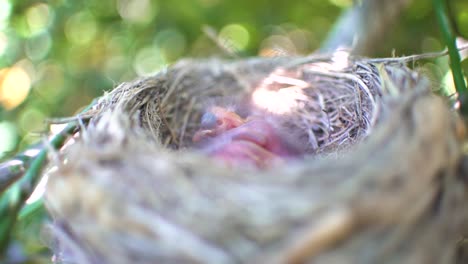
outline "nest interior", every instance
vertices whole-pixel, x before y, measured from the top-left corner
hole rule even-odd
[[[250,59],[237,61],[205,60],[201,61],[185,60],[154,76],[122,84],[101,98],[94,109],[81,117],[91,118],[89,123],[57,157],[54,164],[57,169],[50,173],[46,195],[48,208],[53,217],[48,240],[53,248],[57,262],[72,263],[459,263],[465,262],[463,236],[468,227],[467,195],[463,167],[464,126],[456,114],[448,109],[446,102],[431,93],[432,84],[423,76],[409,69],[399,60],[382,61],[358,58],[346,58],[345,63],[332,56],[315,56],[303,58]],[[303,145],[304,156],[301,160],[264,170],[223,166],[191,147],[191,138],[199,126],[201,113],[209,102],[227,98],[235,102],[250,102],[258,91],[282,93],[275,106],[258,104],[258,109],[278,118],[278,123],[291,129]],[[280,111],[289,97],[293,110],[286,113]]]

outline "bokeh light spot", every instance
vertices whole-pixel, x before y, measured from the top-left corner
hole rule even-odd
[[[21,68],[28,76],[30,80],[31,84],[31,89],[33,84],[36,79],[36,75],[37,75],[35,66],[30,60],[24,59],[19,61],[14,65],[17,67]]]
[[[123,19],[132,23],[145,24],[150,23],[157,13],[158,9],[155,1],[143,0],[118,0],[118,11],[120,15]]]
[[[18,142],[18,133],[16,128],[14,124],[13,123],[4,121],[5,122],[0,122],[0,138],[3,140],[0,140],[0,158],[4,156],[7,153],[13,151],[16,146]]]
[[[153,74],[158,71],[165,67],[167,63],[166,60],[158,47],[154,46],[150,46],[142,49],[139,51],[135,59],[134,66],[136,73],[140,76],[147,76]]]
[[[42,130],[43,130],[44,126],[45,114],[38,110],[39,109],[31,108],[27,108],[20,114],[19,119],[19,126],[23,133],[29,133],[34,132],[36,133]]]
[[[6,35],[2,32],[0,32],[0,56],[2,56],[5,52],[8,45],[8,39]]]
[[[11,4],[9,0],[0,0],[0,21],[3,20],[7,20],[9,18],[11,11]]]
[[[177,30],[173,29],[168,29],[162,31],[158,33],[155,39],[156,44],[161,50],[169,61],[173,61],[177,59],[182,56],[186,49],[187,41],[184,35]]]
[[[421,42],[421,49],[423,53],[430,52],[434,52],[438,51],[442,49],[442,46],[439,40],[435,38],[431,37],[425,37]]]
[[[33,88],[35,93],[46,102],[52,104],[57,101],[56,99],[64,89],[64,73],[62,68],[58,65],[50,61],[51,62],[44,63],[38,66],[36,75],[37,81]]]
[[[293,43],[296,49],[299,54],[308,54],[312,52],[311,48],[310,50],[311,45],[310,41],[311,37],[312,34],[308,31],[299,29],[295,29],[288,33],[288,36]]]
[[[40,60],[44,58],[48,53],[50,50],[52,46],[52,41],[49,33],[46,32],[44,33],[31,38],[26,41],[25,50],[27,57],[31,59],[32,60]]]
[[[30,36],[34,36],[43,32],[47,29],[52,22],[52,12],[48,5],[43,3],[39,3],[29,8],[26,12],[26,20],[29,27],[29,31]]]
[[[18,66],[13,66],[13,67],[0,70],[0,102],[5,109],[9,110],[14,108],[23,102],[26,98],[29,92],[31,85],[31,79],[25,70]]]
[[[250,36],[249,32],[248,31],[244,26],[237,24],[231,24],[222,28],[219,34],[219,39],[220,37],[221,41],[225,40],[228,42],[233,44],[235,49],[240,50],[244,50],[247,46],[249,42]]]
[[[457,20],[458,20],[459,27],[458,28],[460,31],[460,33],[464,38],[468,38],[468,11],[465,11],[460,13]]]
[[[104,70],[108,78],[110,78],[112,81],[117,83],[123,81],[121,78],[124,73],[128,69],[127,65],[128,61],[127,57],[123,56],[115,56],[107,59],[104,66]]]
[[[68,19],[65,26],[65,33],[69,41],[75,44],[81,45],[86,44],[90,42],[95,38],[97,31],[97,25],[93,15],[88,12],[79,12]]]
[[[270,57],[290,55],[294,55],[298,53],[294,44],[288,37],[281,35],[272,35],[261,42],[260,56]]]
[[[330,3],[334,5],[339,7],[344,8],[350,7],[353,3],[353,1],[351,0],[329,0]]]

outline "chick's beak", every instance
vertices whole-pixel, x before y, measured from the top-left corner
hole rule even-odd
[[[193,142],[198,142],[208,137],[214,137],[234,128],[238,127],[245,123],[244,119],[234,112],[220,107],[213,107],[210,112],[204,114],[201,119],[201,130],[197,131],[194,135],[192,139]]]
[[[226,131],[240,126],[245,123],[245,120],[236,113],[232,111],[219,107],[213,107],[212,112],[216,119],[215,129],[216,129],[218,133],[221,133]]]
[[[192,138],[192,141],[195,143],[199,142],[204,139],[208,137],[213,137],[215,133],[213,130],[199,130],[201,131],[197,131]]]

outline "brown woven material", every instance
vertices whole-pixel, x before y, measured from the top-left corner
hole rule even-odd
[[[395,62],[377,63],[364,59],[346,59],[345,64],[332,56],[300,58],[254,59],[230,62],[216,60],[200,61],[184,61],[152,77],[121,85],[101,99],[96,108],[88,114],[91,118],[89,125],[59,156],[58,169],[51,173],[47,191],[47,204],[54,220],[50,228],[57,261],[67,263],[344,263],[454,263],[463,258],[460,239],[468,229],[467,192],[460,168],[463,155],[464,125],[442,100],[431,93],[431,84],[422,76]],[[303,159],[265,170],[250,168],[227,168],[203,155],[191,146],[191,137],[198,128],[200,116],[207,101],[228,97],[235,101],[249,101],[259,89],[275,92],[281,90],[293,96],[294,110],[286,113],[257,104],[259,110],[287,117],[279,120],[289,126],[296,136],[303,138],[305,155]]]

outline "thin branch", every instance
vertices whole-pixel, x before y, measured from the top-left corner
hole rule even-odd
[[[402,12],[409,4],[412,0],[363,0],[356,4],[352,7],[344,11],[331,30],[327,38],[323,43],[319,52],[329,53],[341,48],[350,49],[352,54],[361,55],[371,55],[382,40],[389,31]]]

